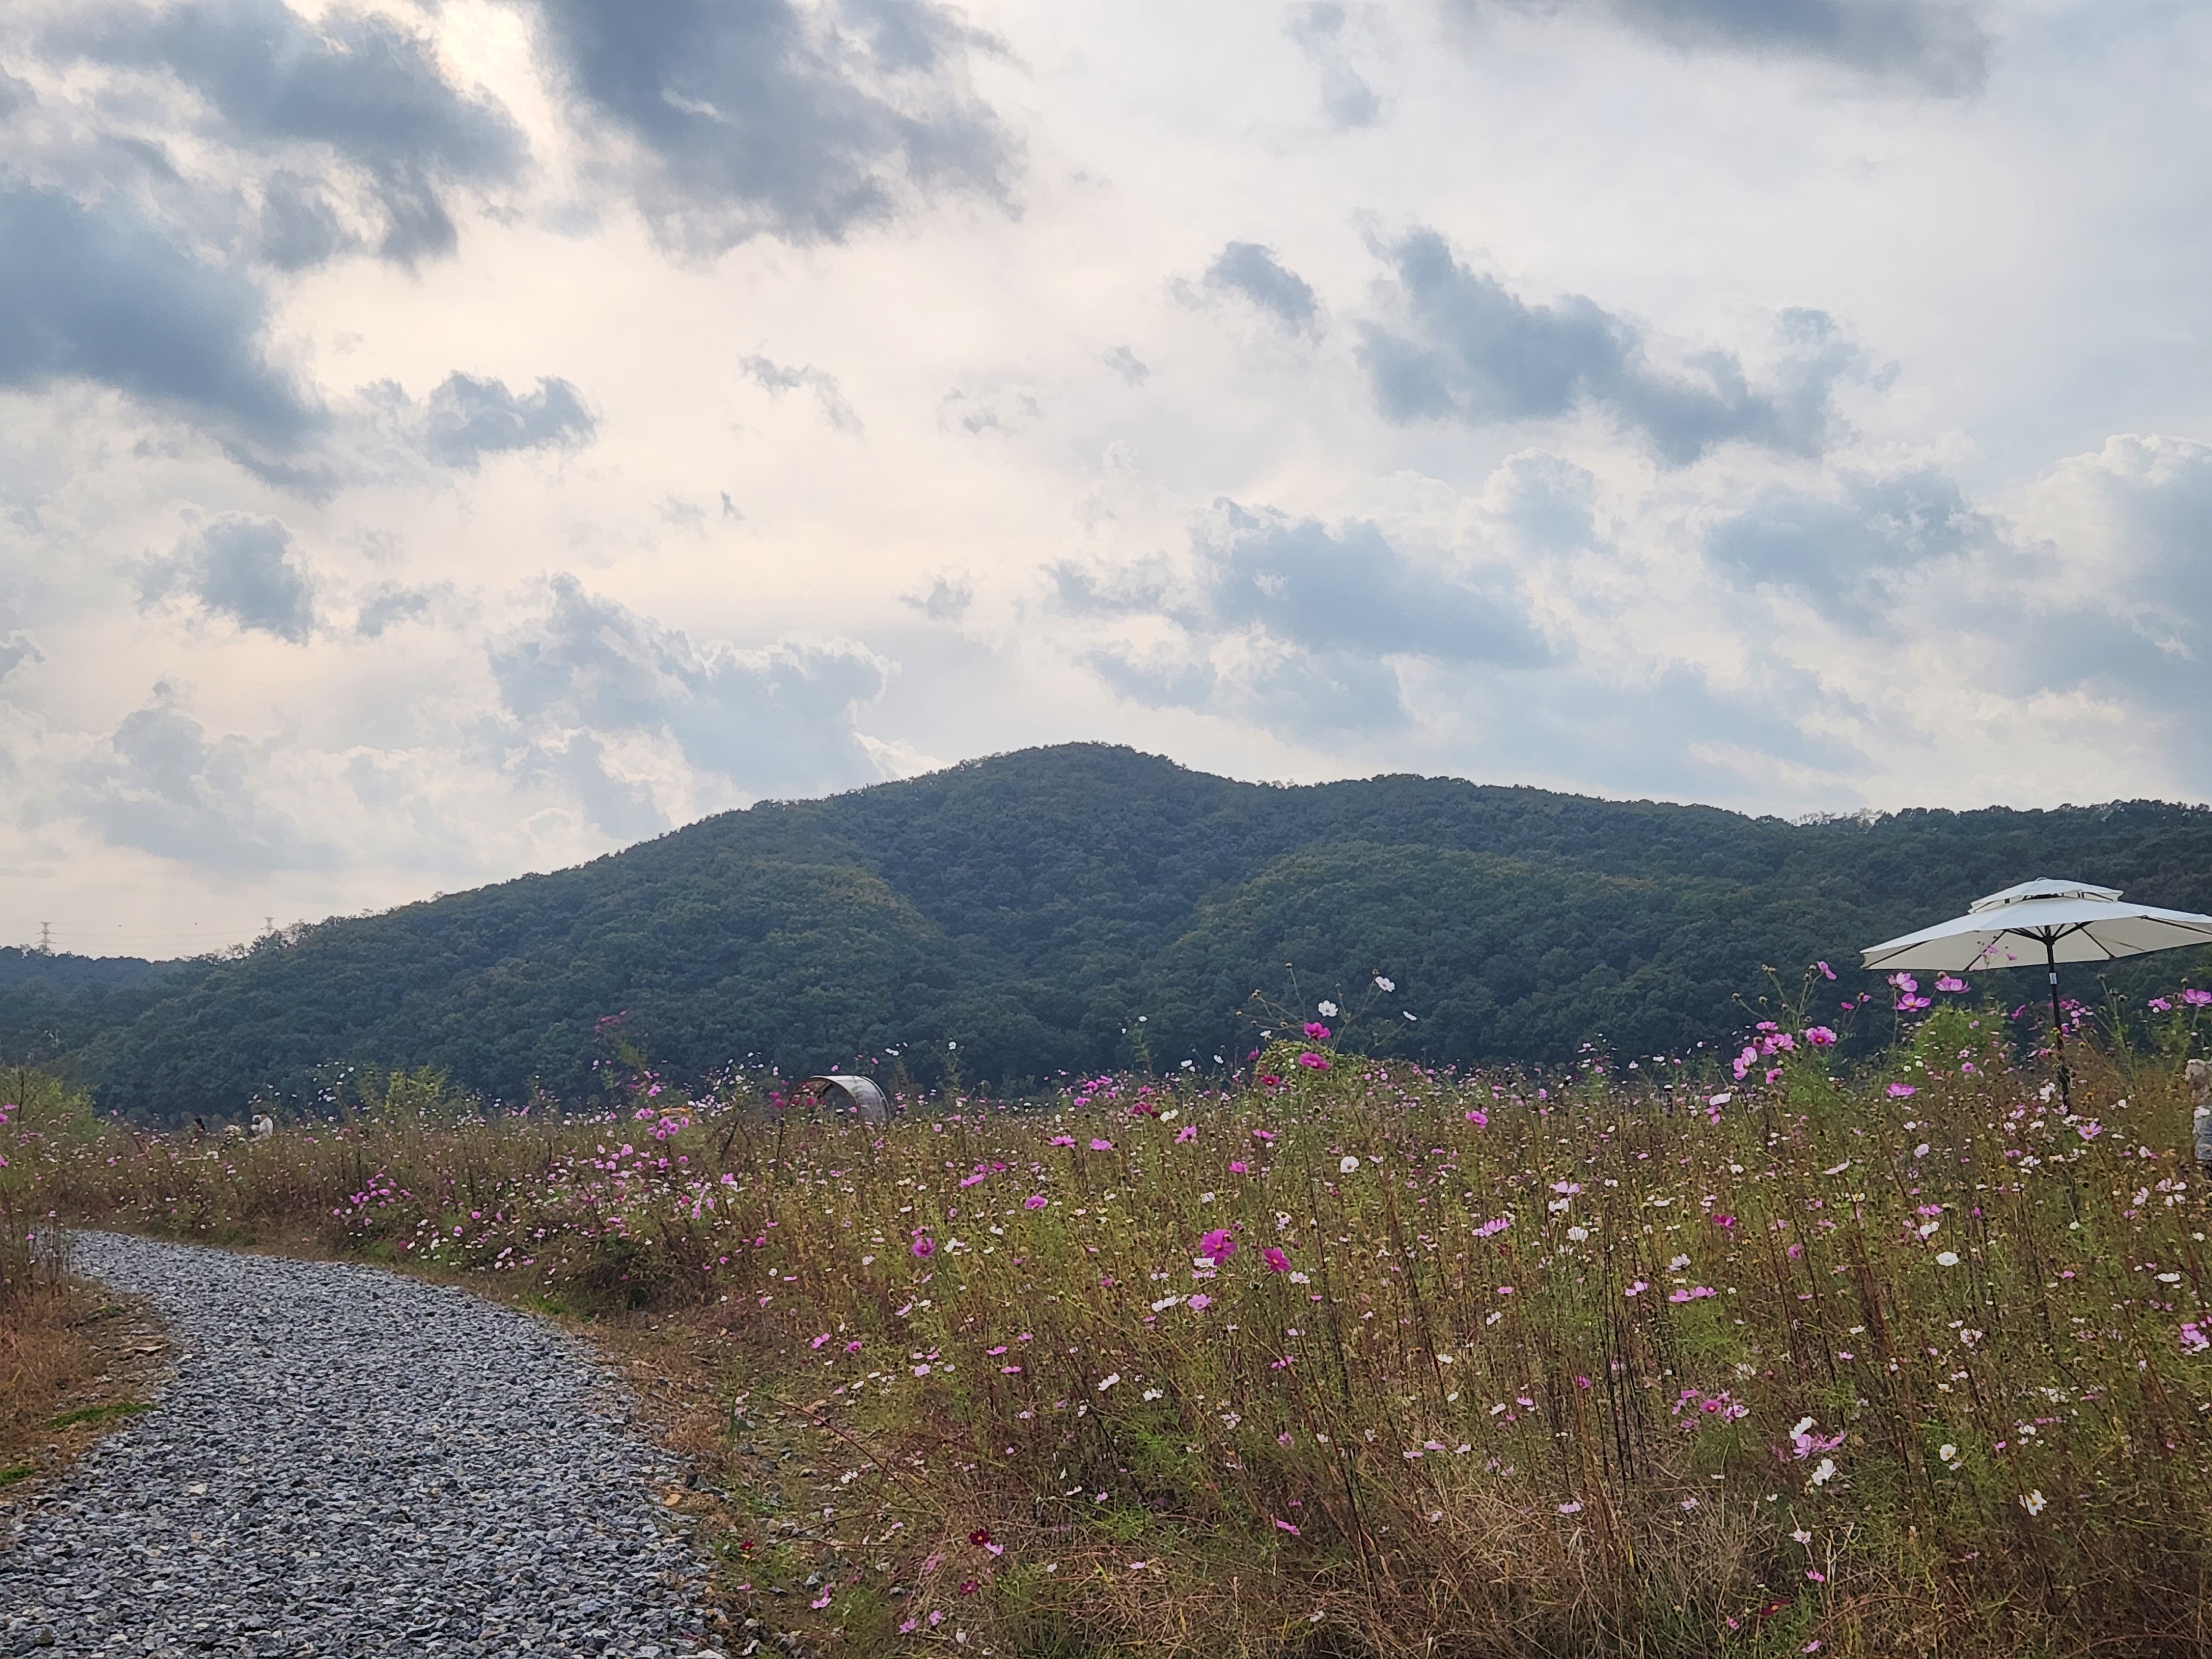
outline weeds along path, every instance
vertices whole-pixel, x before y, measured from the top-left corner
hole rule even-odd
[[[153,1301],[176,1339],[176,1373],[150,1412],[100,1443],[25,1516],[0,1550],[0,1651],[80,1655],[606,1655],[659,1659],[705,1652],[696,1591],[703,1572],[686,1539],[655,1511],[653,1481],[671,1474],[631,1429],[622,1398],[580,1347],[538,1321],[466,1294],[357,1265],[288,1261],[106,1234],[79,1234],[72,1245],[76,1271]]]

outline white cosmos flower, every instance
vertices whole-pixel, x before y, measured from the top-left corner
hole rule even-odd
[[[2039,1489],[2034,1489],[2020,1499],[2021,1504],[2031,1516],[2039,1515],[2047,1505],[2047,1500]]]
[[[1338,1005],[1329,1000],[1323,1000],[1318,1004],[1318,1011],[1323,1018],[1334,1018],[1339,1012]]]
[[[1832,1458],[1824,1457],[1811,1474],[1811,1482],[1814,1486],[1823,1486],[1837,1474],[1837,1466]]]
[[[1354,1172],[1360,1167],[1360,1161],[1357,1156],[1346,1155],[1340,1159],[1339,1167],[1340,1173],[1347,1174]]]
[[[1096,1385],[1097,1391],[1103,1393],[1119,1383],[1122,1378],[1117,1371],[1110,1374]]]
[[[1954,1267],[1959,1264],[1960,1258],[1955,1251],[1945,1250],[1937,1254],[1935,1259],[1939,1265],[1947,1267]]]
[[[1396,988],[1394,981],[1382,975],[1378,975],[1374,976],[1374,982],[1378,988],[1386,994],[1395,992]]]
[[[1957,1456],[1958,1449],[1954,1443],[1946,1443],[1938,1449],[1939,1460],[1947,1464],[1953,1462]]]

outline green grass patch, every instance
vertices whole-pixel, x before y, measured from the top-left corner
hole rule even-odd
[[[52,1419],[49,1425],[50,1429],[61,1430],[82,1425],[103,1422],[141,1413],[152,1408],[148,1402],[113,1402],[79,1407],[63,1413]]]

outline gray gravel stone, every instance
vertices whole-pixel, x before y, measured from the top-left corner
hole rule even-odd
[[[312,1263],[84,1232],[72,1241],[76,1271],[152,1300],[169,1322],[178,1351],[176,1373],[154,1409],[100,1442],[0,1540],[0,1654],[96,1656],[617,1656],[668,1659],[706,1650],[696,1595],[705,1574],[687,1541],[652,1504],[649,1481],[678,1473],[634,1432],[622,1395],[579,1346],[550,1326],[465,1294],[356,1264]]]

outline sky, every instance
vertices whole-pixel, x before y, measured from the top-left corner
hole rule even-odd
[[[453,0],[445,4],[12,0],[0,33],[0,942],[165,957],[586,860],[728,808],[849,788],[1042,743],[1112,740],[1235,777],[1302,781],[1403,771],[1784,814],[2212,796],[2212,9],[2174,0]]]

